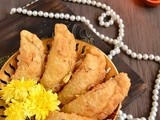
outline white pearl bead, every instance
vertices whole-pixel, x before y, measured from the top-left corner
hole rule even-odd
[[[120,49],[119,48],[115,48],[115,50],[113,50],[117,53],[115,54],[118,54],[120,53]]]
[[[49,14],[47,13],[49,12],[45,12],[44,11],[43,16],[47,18]]]
[[[96,6],[99,7],[101,6],[101,3],[99,2],[97,2]]]
[[[117,39],[118,41],[122,41],[122,37],[120,36],[118,36]]]
[[[132,50],[129,49],[126,51],[127,55],[131,55],[132,51]]]
[[[16,8],[12,8],[10,14],[12,14],[16,13]]]
[[[160,57],[159,56],[155,56],[155,61],[158,61],[156,62],[160,61]]]
[[[39,11],[38,14],[40,16],[44,15],[43,14],[43,11]]]
[[[146,118],[142,117],[141,120],[146,120]]]
[[[103,10],[104,9],[106,8],[106,4],[102,4],[101,6]]]
[[[150,116],[149,115],[148,120],[154,120],[156,119],[152,116]]]
[[[111,38],[109,38],[108,43],[112,44],[111,43],[113,42],[113,39]]]
[[[33,11],[33,16],[37,16],[38,12],[37,11]]]
[[[86,0],[82,0],[82,4],[86,4]]]
[[[31,3],[27,4],[24,6],[27,7],[31,5]]]
[[[64,13],[60,13],[60,19],[64,19]]]
[[[113,39],[113,44],[116,45],[120,42],[119,41],[115,39],[114,41]]]
[[[86,20],[86,19],[83,15],[81,18],[81,22],[85,22]]]
[[[124,28],[124,24],[119,24],[119,28],[123,28],[122,29]]]
[[[110,12],[113,13],[115,11],[112,9],[110,9]]]
[[[103,21],[103,17],[101,15],[98,19],[99,21]]]
[[[153,107],[157,107],[158,106],[158,102],[154,101],[153,103],[152,101],[152,105]]]
[[[155,83],[160,85],[160,79],[156,79]]]
[[[117,119],[120,120],[124,120],[123,116],[121,116]]]
[[[76,16],[76,21],[80,21],[81,19],[81,17],[80,16]]]
[[[109,38],[107,35],[104,39],[105,42],[108,42]]]
[[[81,3],[81,0],[77,0],[77,3]]]
[[[154,84],[154,88],[158,90],[160,89],[160,85],[156,84],[155,86]]]
[[[113,57],[110,55],[108,55],[108,57],[111,61]]]
[[[124,33],[124,29],[122,28],[120,28],[119,31],[119,33]]]
[[[157,107],[153,107],[152,106],[151,111],[156,112],[158,111]]]
[[[90,24],[90,20],[86,20],[85,22],[87,26],[88,25]]]
[[[67,21],[70,17],[70,15],[69,14],[65,14],[65,16],[64,16]]]
[[[152,92],[153,94],[158,95],[159,93],[160,92],[156,89],[155,88]]]
[[[150,111],[150,116],[151,116],[155,117],[156,115],[156,113],[152,111],[151,113]]]
[[[72,2],[77,2],[77,0],[72,0]]]
[[[70,18],[71,21],[74,21],[75,20],[75,16],[73,15],[71,15]]]
[[[112,13],[109,11],[107,11],[106,14],[108,16]]]
[[[55,13],[55,17],[57,20],[60,16],[60,14],[59,13]]]
[[[104,21],[100,21],[99,25],[102,26],[104,26],[105,22],[104,24]]]
[[[101,39],[104,39],[105,36],[102,34],[100,36]]]
[[[18,13],[21,13],[22,12],[22,8],[18,7],[17,10]]]
[[[95,35],[100,36],[100,33],[98,32],[95,33],[97,34]]]
[[[133,119],[133,116],[130,114],[128,114],[127,119],[130,119],[128,120]]]
[[[134,52],[132,52],[131,55],[132,58],[136,58],[137,56],[138,55]]]
[[[26,14],[27,12],[26,8],[25,10],[24,8],[22,11],[23,14]]]
[[[89,28],[92,30],[93,29],[93,25],[91,24],[89,24]]]
[[[91,4],[91,0],[87,0],[87,4],[90,5]]]
[[[118,15],[116,15],[116,19],[120,19],[120,16]]]
[[[104,25],[106,26],[104,27],[109,27],[110,26],[108,22],[107,21]]]
[[[123,20],[122,19],[118,19],[117,21],[119,24],[123,24]]]
[[[116,56],[114,55],[116,54],[114,50],[111,50],[110,53],[112,56]]]
[[[101,16],[102,18],[106,17],[106,13],[102,13]]]
[[[124,33],[119,33],[119,36],[124,37]]]
[[[106,6],[106,10],[109,11],[111,10],[110,6]]]
[[[115,16],[116,14],[116,13],[112,8],[111,13],[112,11],[112,16]]]
[[[157,101],[159,99],[158,95],[153,95],[152,98],[153,100]]]
[[[94,7],[96,5],[96,1],[92,1],[91,3]]]
[[[137,54],[137,59],[140,59],[138,60],[142,59],[142,54]]]
[[[124,112],[122,115],[125,120],[127,117],[127,116]]]
[[[30,9],[28,12],[27,10],[27,15],[30,16],[32,15],[32,11]]]
[[[112,25],[114,24],[114,21],[113,20],[109,20],[109,24]]]
[[[148,59],[148,55],[146,54],[144,54],[143,57],[144,60],[147,60]]]
[[[54,14],[53,13],[49,13],[49,17],[52,18],[54,17]]]
[[[91,30],[95,33],[96,33],[96,29],[94,28]]]
[[[34,4],[35,2],[36,1],[32,1],[31,4]]]
[[[119,44],[119,47],[123,47],[124,45],[123,41],[122,43],[121,41]]]
[[[123,45],[125,46],[122,46],[122,48],[124,51],[128,50],[128,46],[127,45]]]
[[[150,54],[149,57],[150,60],[153,60],[154,59],[154,55],[152,54]]]
[[[117,19],[117,15],[112,15],[112,19],[115,21]]]
[[[120,109],[118,114],[121,115],[123,114],[122,109],[121,111]]]

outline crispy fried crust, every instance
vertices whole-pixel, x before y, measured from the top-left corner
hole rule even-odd
[[[58,95],[59,95],[59,100],[60,100],[62,104],[66,104],[70,102],[76,98],[76,96],[82,95],[83,94],[87,92],[92,87],[103,81],[102,80],[104,79],[105,75],[105,69],[106,63],[104,55],[96,48],[94,47],[92,47],[87,51],[86,56],[82,62],[82,64],[81,64],[73,75],[71,80],[69,82]]]
[[[49,114],[49,116],[44,120],[95,120],[97,119],[87,117],[81,116],[74,114],[69,114],[61,112],[53,112]]]
[[[45,57],[45,48],[42,42],[36,35],[29,32],[25,30],[23,30],[22,32],[21,30],[20,37],[21,35],[20,47],[19,51],[20,53],[17,58],[18,60],[18,66],[16,70],[14,76],[13,74],[12,79],[21,79],[23,76],[26,79],[33,79],[38,81],[40,78],[43,72],[44,63]]]
[[[73,113],[84,116],[91,117],[96,117],[96,118],[101,120],[105,118],[111,114],[112,113],[113,113],[116,108],[123,100],[128,93],[130,86],[130,80],[127,75],[128,74],[122,73],[121,73],[114,78],[109,80],[102,84],[100,84],[95,87],[90,91],[83,95],[82,95],[73,101],[68,104],[64,105],[64,106],[62,109],[63,112],[69,113]]]
[[[55,27],[55,35],[54,40],[52,43],[52,47],[48,56],[48,60],[46,64],[46,68],[42,78],[40,82],[47,89],[52,89],[54,93],[55,92],[59,91],[61,87],[66,83],[63,82],[63,78],[68,74],[73,71],[74,65],[75,67],[76,54],[75,47],[76,49],[76,44],[75,39],[72,33],[69,32],[66,25],[60,24],[56,24]]]

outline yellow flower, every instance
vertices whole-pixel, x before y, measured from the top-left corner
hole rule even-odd
[[[26,120],[24,119],[28,117],[29,119],[33,116],[35,116],[35,119],[38,120],[46,120],[44,119],[48,116],[49,112],[59,110],[58,104],[59,106],[60,102],[58,99],[58,95],[55,93],[54,95],[51,90],[47,91],[45,89],[42,85],[36,83],[36,81],[31,79],[27,80],[21,79],[23,80],[13,80],[5,87],[0,91],[0,93],[2,97],[5,101],[8,106],[5,111],[5,115],[7,116],[6,120]]]
[[[11,99],[19,100],[22,101],[26,99],[28,95],[28,91],[36,84],[36,81],[31,79],[27,80],[21,79],[23,80],[13,80],[8,84],[7,85],[7,86],[3,88],[0,92],[1,96],[2,94],[2,99],[4,99],[6,103],[8,103],[12,100]]]
[[[5,120],[25,120],[26,116],[25,118],[25,111],[23,107],[23,102],[19,102],[12,100],[12,103],[8,105],[10,106],[7,108],[6,109],[4,112],[5,115],[7,116]]]
[[[61,101],[56,100],[58,99],[58,95],[57,94],[53,94],[51,90],[47,91],[46,91],[42,85],[39,84],[35,86],[29,91],[29,96],[26,100],[25,105],[24,105],[26,110],[28,111],[27,114],[28,117],[30,117],[34,115],[35,115],[36,119],[37,120],[45,120],[45,119],[48,115],[50,111],[60,110],[59,109],[58,104],[59,106],[60,102]]]

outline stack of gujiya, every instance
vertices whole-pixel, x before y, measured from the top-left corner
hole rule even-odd
[[[20,49],[19,50],[20,53],[17,58],[19,62],[15,74],[11,76],[14,79],[20,79],[23,77],[26,79],[32,79],[36,80],[42,84],[47,90],[52,89],[52,91],[58,93],[58,98],[61,102],[61,107],[60,111],[50,112],[46,120],[101,120],[106,118],[113,113],[118,106],[124,99],[127,95],[130,87],[130,80],[126,73],[121,73],[110,79],[109,80],[105,79],[106,73],[106,61],[105,57],[101,51],[95,47],[88,47],[84,55],[77,55],[76,50],[76,42],[74,36],[67,28],[64,24],[55,24],[55,34],[54,39],[52,42],[50,51],[48,55],[46,55],[44,46],[42,42],[36,35],[24,30],[21,33]]]

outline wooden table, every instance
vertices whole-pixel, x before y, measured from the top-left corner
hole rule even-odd
[[[152,54],[156,55],[160,55],[160,21],[160,6],[155,8],[152,8],[145,5],[142,0],[98,0],[101,2],[105,3],[115,10],[121,17],[124,21],[125,27],[125,36],[124,41],[133,51],[138,52]],[[131,68],[139,74],[146,83],[147,85],[147,91],[127,107],[126,106],[125,111],[126,113],[130,113],[134,115],[134,117],[148,117],[150,110],[151,106],[151,102],[152,90],[154,85],[154,81],[158,72],[159,66],[157,63],[149,61],[140,61],[132,59],[124,54],[125,53],[121,53],[120,56]],[[115,30],[107,29],[102,28],[97,25],[97,18],[101,13],[102,11],[97,8],[93,7],[87,7],[89,6],[74,4],[76,3],[62,2],[64,3],[76,14],[83,15],[90,19],[92,24],[93,24],[98,31],[110,36],[115,36]],[[21,6],[33,0],[1,0],[0,3],[0,20],[5,19],[5,18],[9,13],[10,8],[12,7],[16,7]],[[160,118],[160,113],[159,111],[157,118],[157,120],[159,120]],[[159,105],[159,109],[160,111],[160,107]]]

